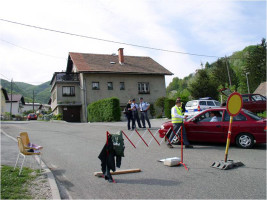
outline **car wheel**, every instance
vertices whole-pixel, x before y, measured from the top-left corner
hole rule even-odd
[[[172,144],[176,144],[176,145],[180,144],[180,139],[175,136],[172,142]]]
[[[247,133],[242,133],[238,135],[236,139],[236,142],[237,146],[238,146],[242,148],[251,148],[254,144],[254,138],[251,134]]]

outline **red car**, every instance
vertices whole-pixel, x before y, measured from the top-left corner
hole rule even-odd
[[[243,108],[244,108],[251,111],[256,113],[258,112],[262,112],[266,111],[266,98],[263,96],[259,94],[242,94],[243,102]]]
[[[243,108],[248,110],[252,112],[259,113],[266,111],[266,97],[263,96],[259,94],[242,94],[243,104]],[[227,96],[228,98],[231,93],[232,93],[229,88],[224,88],[220,90],[219,90],[222,94]]]
[[[188,141],[211,142],[226,143],[230,117],[225,107],[220,108],[208,109],[191,118],[184,122],[187,134]],[[231,144],[235,144],[242,148],[251,148],[256,143],[266,143],[266,133],[264,130],[266,126],[266,119],[263,119],[257,116],[248,110],[242,109],[238,116],[233,117],[231,140]],[[159,131],[160,137],[164,137],[167,132],[172,125],[171,121],[164,123]],[[213,115],[217,116],[216,117],[215,122],[210,122]]]
[[[33,113],[29,113],[31,114],[28,114],[27,119],[28,120],[37,120],[37,115]]]

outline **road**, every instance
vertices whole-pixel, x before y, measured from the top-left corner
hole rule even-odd
[[[27,122],[1,122],[1,129],[14,137],[18,136],[20,132],[27,131],[32,142],[44,146],[42,159],[52,171],[56,178],[60,187],[62,198],[85,199],[148,199],[163,199],[167,198],[178,199],[195,199],[199,198],[208,199],[216,199],[220,198],[225,199],[266,199],[266,145],[258,145],[251,149],[241,149],[234,146],[230,146],[228,159],[244,162],[245,166],[230,170],[222,170],[211,168],[210,165],[215,161],[222,160],[224,157],[225,144],[194,144],[194,149],[184,149],[184,163],[191,169],[187,172],[184,167],[168,167],[156,161],[163,158],[180,156],[180,146],[170,149],[163,145],[159,146],[155,141],[152,141],[148,149],[141,140],[135,150],[125,138],[125,156],[122,160],[122,169],[140,168],[143,172],[132,174],[126,174],[113,176],[117,183],[109,183],[102,178],[98,178],[93,175],[94,172],[100,171],[100,160],[97,158],[104,144],[107,130],[112,133],[117,131],[126,129],[126,123],[119,122],[115,123],[80,123],[46,122],[31,121]],[[163,120],[152,120],[152,127],[159,127]],[[134,133],[131,138],[135,144],[138,142],[138,136]],[[148,142],[152,136],[146,134],[144,138]],[[129,137],[132,132],[126,131]],[[155,132],[156,128],[151,131]]]

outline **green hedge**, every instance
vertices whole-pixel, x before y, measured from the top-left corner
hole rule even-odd
[[[121,114],[120,103],[119,99],[112,97],[114,98],[109,98],[100,100],[92,103],[87,107],[88,115],[88,121],[91,122],[98,122],[109,121],[107,122],[114,121],[120,121]]]
[[[175,100],[174,99],[170,99],[166,98],[164,102],[164,109],[165,117],[169,118],[170,120],[171,116],[171,109],[175,104]]]

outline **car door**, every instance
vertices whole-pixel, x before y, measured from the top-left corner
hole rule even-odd
[[[255,112],[260,112],[266,110],[266,98],[258,94],[254,94],[256,95],[251,95],[251,101],[254,113]]]
[[[216,122],[210,122],[212,117],[211,116],[211,112],[212,111],[208,110],[193,118],[188,124],[186,128],[188,140],[191,141],[213,142],[220,142],[217,140],[221,140],[223,133],[224,135],[222,123],[222,118],[223,110],[216,110],[218,117],[217,116],[218,121]]]
[[[243,103],[243,108],[248,109],[246,110],[251,110],[253,107],[251,100],[249,95],[242,95]]]
[[[231,142],[234,143],[236,135],[240,133],[240,130],[243,130],[243,132],[249,132],[249,129],[247,128],[249,125],[247,119],[247,117],[241,113],[237,114],[239,115],[233,117],[232,127],[231,132]],[[227,111],[228,110],[225,110],[223,118],[222,127],[223,125],[223,134],[221,140],[222,142],[226,142],[228,133],[229,125],[230,116]]]

